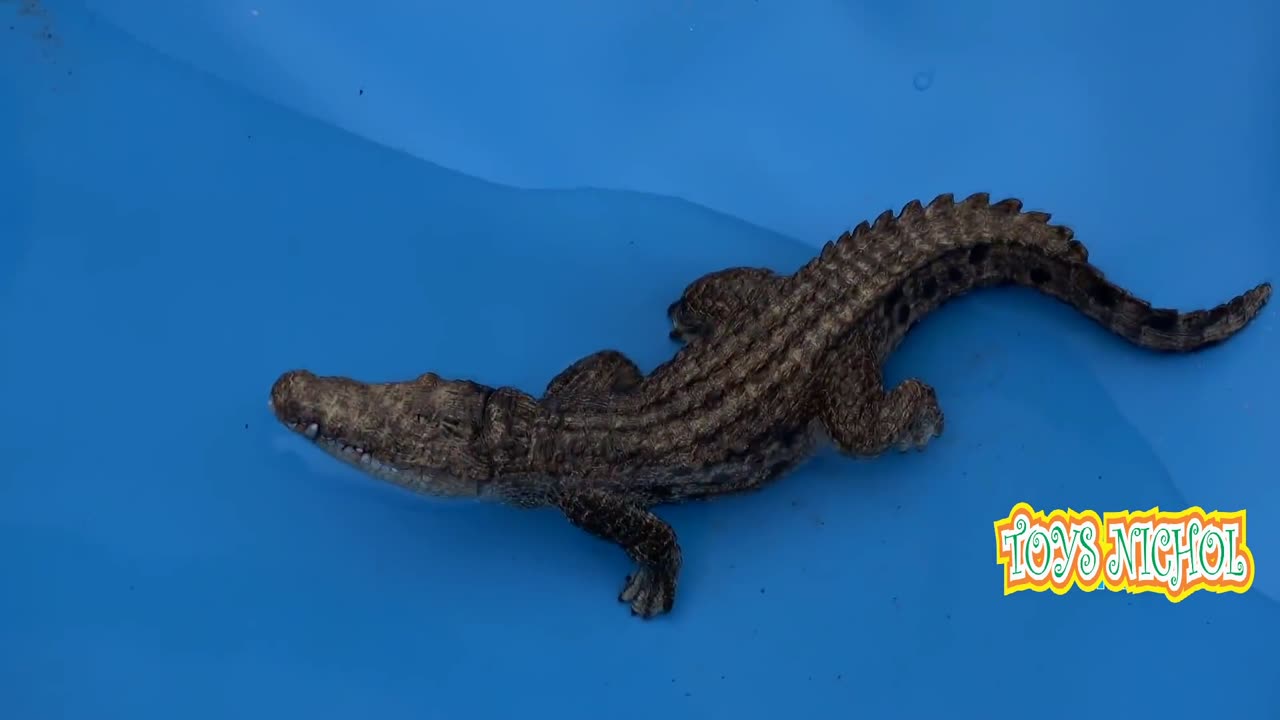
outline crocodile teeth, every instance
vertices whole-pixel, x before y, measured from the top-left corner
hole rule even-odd
[[[319,429],[318,424],[314,423],[308,425],[304,433],[306,437],[310,439],[314,439],[317,437]]]

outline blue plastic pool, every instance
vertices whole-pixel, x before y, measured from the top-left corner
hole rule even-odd
[[[890,381],[916,375],[937,387],[948,430],[924,452],[857,462],[827,455],[759,494],[660,511],[679,532],[686,561],[674,613],[642,623],[615,600],[628,559],[547,512],[426,500],[339,466],[272,421],[265,396],[277,373],[296,366],[373,380],[435,372],[535,390],[577,357],[614,346],[648,369],[672,354],[665,308],[694,276],[742,263],[791,270],[842,231],[915,198],[980,191],[1019,198],[1071,227],[1109,277],[1162,306],[1204,308],[1280,274],[1274,206],[1280,183],[1280,6],[1273,3],[985,3],[716,1],[335,3],[325,0],[10,0],[0,3],[0,692],[0,717],[14,720],[144,718],[875,717],[1130,714],[1280,718],[1279,499],[1274,458],[1280,342],[1274,305],[1232,343],[1192,356],[1164,357],[1134,349],[1058,303],[1017,288],[967,296],[923,321],[889,365]],[[1256,575],[1247,593],[1198,592],[1175,604],[1156,592],[1004,592],[992,526],[1019,501],[1044,510],[1245,510]]]

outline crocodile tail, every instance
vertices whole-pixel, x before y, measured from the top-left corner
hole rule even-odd
[[[1009,267],[1006,274],[1013,283],[1036,288],[1069,304],[1113,333],[1141,347],[1163,352],[1191,352],[1223,342],[1240,331],[1258,315],[1271,296],[1271,284],[1264,282],[1214,307],[1183,312],[1173,308],[1159,308],[1108,280],[1098,268],[1088,263],[1073,263],[1060,258],[1052,258],[1045,265],[1028,264],[1019,268]],[[1059,265],[1057,274],[1050,275],[1050,266]]]
[[[917,200],[907,203],[897,215],[890,210],[825,244],[819,254],[785,281],[801,296],[818,296],[826,310],[863,317],[881,332],[883,350],[893,349],[907,328],[934,307],[975,287],[1009,284],[1024,285],[1064,301],[1118,335],[1144,348],[1183,353],[1221,342],[1238,332],[1256,316],[1271,295],[1270,283],[1264,283],[1214,308],[1187,312],[1155,307],[1106,279],[1102,272],[1089,262],[1088,251],[1069,227],[1052,223],[1050,213],[1023,210],[1021,201],[1012,198],[992,203],[988,193],[976,193],[957,203],[952,194],[942,194],[926,205]]]
[[[1111,281],[1079,251],[1056,253],[1047,247],[1008,243],[984,243],[943,253],[910,273],[886,295],[882,306],[871,321],[879,325],[882,355],[886,355],[899,343],[908,328],[940,304],[980,287],[1014,285],[1032,288],[1064,302],[1112,332],[1138,346],[1163,352],[1190,352],[1220,343],[1239,332],[1257,316],[1271,296],[1271,283],[1263,283],[1215,307],[1184,312],[1169,308],[1158,308]]]

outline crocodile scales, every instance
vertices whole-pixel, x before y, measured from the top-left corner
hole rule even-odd
[[[736,267],[707,274],[691,283],[667,311],[681,349],[647,375],[619,350],[601,350],[572,364],[549,382],[542,396],[428,373],[407,381],[370,382],[294,369],[281,375],[271,389],[269,405],[279,421],[328,452],[374,476],[422,493],[448,497],[488,498],[524,508],[555,507],[570,523],[623,549],[635,565],[618,598],[646,619],[672,610],[683,557],[675,531],[652,511],[658,505],[753,490],[787,473],[827,443],[848,456],[871,457],[892,449],[922,449],[944,429],[943,414],[932,387],[916,377],[886,388],[881,366],[916,321],[941,304],[976,288],[1010,284],[1028,287],[1065,302],[1116,335],[1153,351],[1190,352],[1224,342],[1251,322],[1271,297],[1267,282],[1213,308],[1188,312],[1155,307],[1105,278],[1069,227],[1051,223],[1049,213],[1025,210],[1016,198],[992,203],[988,194],[980,192],[958,202],[949,194],[884,213],[825,244],[818,255],[790,275],[762,268]]]

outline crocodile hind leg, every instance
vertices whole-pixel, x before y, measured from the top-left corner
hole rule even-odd
[[[892,448],[904,451],[913,448],[921,450],[944,430],[944,416],[932,387],[917,379],[908,379],[889,389],[884,388],[882,370],[869,352],[852,352],[837,357],[817,385],[815,399],[818,416],[837,449],[844,454],[861,457],[876,456]],[[851,347],[866,347],[860,339]]]
[[[783,277],[766,268],[736,267],[705,274],[688,285],[677,300],[668,307],[667,314],[673,326],[669,336],[674,340],[687,342],[697,338],[709,337],[731,317],[745,310],[759,310],[767,307],[774,301],[775,291]]]
[[[581,358],[569,366],[550,381],[540,402],[546,406],[560,409],[604,407],[611,395],[629,393],[642,381],[643,375],[638,366],[624,354],[615,350],[603,350]]]
[[[636,570],[627,578],[618,600],[630,604],[632,614],[646,619],[670,612],[673,607],[682,558],[675,531],[665,522],[648,510],[616,495],[596,489],[565,489],[556,497],[556,505],[572,524],[599,538],[617,544],[636,564]]]

